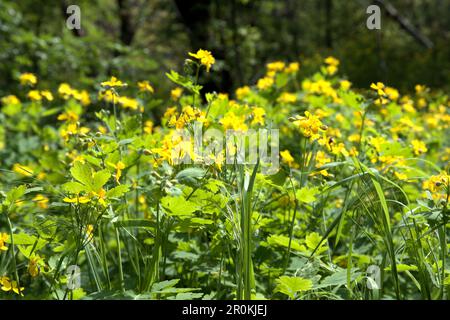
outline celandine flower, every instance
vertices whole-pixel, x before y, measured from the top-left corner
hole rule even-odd
[[[23,85],[28,85],[33,86],[37,84],[37,78],[34,74],[30,73],[23,73],[19,76],[19,80],[22,86]]]
[[[148,81],[137,82],[139,89],[139,91],[143,92],[147,92],[154,93],[154,89],[150,84]]]
[[[118,87],[123,87],[127,85],[128,84],[124,83],[116,78],[117,77],[112,76],[109,81],[102,82],[101,85],[103,87],[111,88]]]
[[[5,243],[8,239],[9,238],[8,234],[4,233],[0,233],[0,250],[3,251],[7,251],[8,249],[8,247],[6,247]]]
[[[202,65],[206,67],[208,73],[211,67],[215,62],[215,59],[210,51],[199,49],[196,54],[192,53],[189,53],[189,55],[199,60]]]

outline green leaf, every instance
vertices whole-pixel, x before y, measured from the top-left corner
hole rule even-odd
[[[186,200],[183,196],[171,197],[173,196],[167,196],[161,199],[161,203],[167,214],[175,216],[191,215],[192,213],[198,209],[197,205],[191,202]]]
[[[166,76],[173,82],[183,87],[196,94],[200,94],[200,90],[202,89],[202,86],[198,85],[194,85],[192,81],[186,77],[182,76],[176,72],[172,70],[171,71],[170,73],[166,73]]]
[[[14,244],[17,245],[33,245],[36,243],[35,251],[39,250],[40,249],[47,244],[47,241],[41,238],[38,238],[34,236],[26,234],[27,233],[22,233],[18,234],[13,234]],[[6,242],[10,243],[12,239],[8,239]]]
[[[106,196],[109,198],[118,198],[129,191],[130,187],[129,185],[120,185],[107,191]]]
[[[91,179],[92,181],[92,171],[90,167],[87,163],[84,164],[78,161],[76,162],[75,162],[73,167],[70,169],[71,175],[72,173],[73,178],[80,182],[82,184],[90,188],[92,188]]]
[[[267,241],[269,245],[276,245],[288,248],[289,242],[289,237],[281,235],[273,235],[269,237],[268,237]],[[303,252],[307,249],[296,240],[292,239],[291,244],[291,250],[301,251]]]
[[[106,170],[101,170],[103,171],[96,172],[93,176],[92,191],[93,191],[97,192],[101,190],[106,183],[107,183],[111,176],[111,174]]]
[[[298,201],[305,203],[311,203],[315,201],[316,199],[315,195],[320,193],[317,187],[313,188],[304,187],[296,191],[296,197]]]
[[[315,286],[314,288],[316,289],[330,286],[335,287],[339,286],[346,285],[347,281],[347,269],[342,269],[323,279],[320,283],[320,284]],[[354,280],[362,274],[360,272],[356,272],[354,268],[351,271],[350,279],[353,281]]]
[[[151,289],[152,292],[158,291],[158,292],[162,290],[174,287],[180,280],[181,279],[174,279],[170,280],[166,280],[161,282],[154,283]]]
[[[176,175],[176,179],[181,183],[188,185],[193,185],[205,176],[205,170],[200,168],[188,168],[181,171]]]
[[[280,292],[287,295],[292,299],[294,299],[297,293],[307,291],[311,289],[313,284],[311,280],[299,277],[295,277],[283,276],[276,280],[277,284],[275,292]]]
[[[62,187],[63,189],[63,190],[69,193],[72,193],[77,194],[83,191],[86,191],[86,186],[78,182],[73,181],[65,183]]]
[[[18,200],[25,194],[26,190],[26,186],[25,185],[21,185],[17,187],[12,189],[8,192],[6,196],[6,201],[9,203],[7,204],[12,204],[16,201]]]
[[[315,249],[320,245],[316,252],[319,254],[327,250],[327,245],[326,247],[325,242],[324,240],[321,244],[322,237],[316,232],[315,232],[308,234],[305,239],[305,243],[309,249],[313,250]]]

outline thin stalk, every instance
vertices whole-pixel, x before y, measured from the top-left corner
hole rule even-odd
[[[121,250],[120,241],[120,236],[118,228],[115,228],[116,235],[117,249],[118,262],[119,270],[120,287],[122,291],[123,293],[124,291],[124,278],[122,264]]]
[[[19,295],[21,293],[20,286],[20,281],[17,269],[16,258],[15,248],[14,241],[13,233],[12,228],[12,224],[9,217],[8,213],[6,213],[6,217],[7,219],[9,232],[11,239],[11,250],[13,258],[12,258],[14,270],[14,274],[16,279],[17,285],[19,291]]]

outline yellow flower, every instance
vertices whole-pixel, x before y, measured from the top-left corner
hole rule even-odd
[[[274,83],[274,82],[273,78],[269,77],[265,77],[258,80],[257,85],[258,89],[263,90],[265,90],[271,87]]]
[[[125,169],[126,165],[121,161],[120,161],[116,163],[118,164],[114,164],[110,163],[110,165],[114,167],[116,170],[116,181],[119,185],[120,184],[119,180],[120,180],[122,174],[122,170]]]
[[[423,108],[426,107],[427,103],[426,99],[422,98],[421,98],[417,100],[417,104],[419,108]]]
[[[416,113],[416,111],[414,107],[412,102],[408,101],[410,102],[407,102],[403,104],[402,105],[403,108],[406,112],[411,113]]]
[[[41,194],[37,194],[33,199],[41,209],[46,209],[48,208],[48,204],[49,200],[48,198]]]
[[[297,99],[296,95],[291,93],[285,92],[284,92],[278,97],[277,101],[282,103],[289,104],[295,103]]]
[[[101,85],[102,87],[111,88],[118,87],[122,87],[126,86],[126,83],[124,83],[116,78],[117,77],[112,76],[109,81],[102,82]]]
[[[147,120],[146,122],[145,120],[144,127],[144,132],[148,134],[152,134],[153,128],[153,122],[151,120]]]
[[[269,63],[266,66],[268,70],[273,72],[273,71],[277,72],[278,71],[282,71],[285,67],[285,63],[281,61],[277,61]]]
[[[77,196],[73,198],[66,197],[62,200],[67,203],[85,204],[89,202],[90,202],[90,198],[85,196]]]
[[[371,83],[370,88],[374,90],[378,93],[379,96],[385,96],[386,94],[384,90],[385,86],[382,82],[378,82],[375,84],[376,83]]]
[[[290,119],[296,125],[301,129],[304,136],[311,139],[312,141],[320,138],[319,131],[326,131],[328,127],[324,125],[317,116],[312,115],[309,111],[305,111],[304,116],[297,116]]]
[[[285,150],[280,152],[280,155],[282,159],[282,163],[283,162],[285,163],[290,167],[294,164],[295,160],[291,154],[289,150]]]
[[[208,73],[211,67],[215,62],[215,59],[210,51],[199,49],[196,54],[192,53],[189,53],[189,55],[201,61],[199,62],[206,67]]]
[[[350,88],[352,84],[350,81],[346,80],[342,80],[341,82],[340,80],[340,87],[342,90],[346,90],[350,89]]]
[[[378,105],[384,105],[389,103],[389,100],[383,97],[379,97],[379,98],[375,100],[375,104]],[[386,110],[382,110],[384,113],[388,111]]]
[[[113,91],[109,89],[105,90],[103,90],[99,92],[98,96],[99,100],[103,100],[109,102],[116,103],[118,100],[118,95]]]
[[[331,162],[331,160],[327,155],[326,153],[322,151],[318,151],[316,154],[315,163],[315,167],[318,168],[319,168],[325,165],[326,164]],[[324,176],[329,176],[329,174],[327,170],[324,169],[318,172]]]
[[[262,108],[258,107],[254,107],[252,111],[253,119],[251,123],[253,125],[257,124],[264,125],[264,120],[265,110]]]
[[[124,96],[120,96],[117,101],[122,107],[126,109],[127,108],[134,110],[137,110],[139,106],[139,104],[137,100],[133,98],[131,98]]]
[[[148,81],[141,81],[143,82],[138,82],[139,91],[143,92],[147,92],[154,93],[154,89],[150,84]]]
[[[41,101],[42,99],[41,93],[37,90],[32,90],[28,92],[27,97],[34,101]]]
[[[402,173],[395,171],[394,174],[398,179],[404,181],[408,179],[408,176],[404,173]]]
[[[417,94],[419,94],[423,92],[427,89],[425,85],[420,85],[418,83],[415,87],[415,90]]]
[[[9,237],[8,234],[4,233],[0,233],[0,250],[5,251],[9,250],[8,249],[5,244]]]
[[[34,254],[30,257],[28,265],[28,271],[31,276],[32,277],[36,277],[39,275],[40,269],[39,264],[41,263],[42,259],[39,255],[34,255]]]
[[[338,66],[340,63],[340,61],[334,57],[330,56],[328,57],[323,61],[328,65]]]
[[[398,99],[400,95],[397,89],[390,87],[386,87],[384,91],[389,98],[390,99],[394,101]]]
[[[41,91],[40,94],[42,97],[49,101],[53,101],[53,96],[51,92],[47,90],[43,90],[45,91]]]
[[[340,61],[337,59],[331,56],[330,56],[325,59],[325,63],[327,64],[326,69],[326,70],[329,75],[333,75],[337,72]]]
[[[31,168],[17,163],[15,165],[14,163],[12,170],[15,172],[24,176],[29,176],[27,177],[33,176],[34,172]]]
[[[294,62],[290,63],[285,69],[284,72],[289,73],[295,73],[299,71],[300,67],[300,63],[296,62]]]
[[[20,104],[20,100],[14,95],[10,95],[3,97],[1,100],[4,105],[16,105]]]
[[[241,100],[247,96],[250,92],[251,91],[249,86],[245,86],[236,89],[236,95],[237,99]]]
[[[90,242],[93,238],[94,234],[94,226],[92,224],[88,224],[90,225],[87,225],[86,230],[87,237]]]
[[[419,155],[423,153],[426,153],[428,150],[425,143],[422,141],[415,139],[416,140],[412,140],[411,143],[413,147],[414,153],[415,155]]]
[[[379,152],[381,151],[381,147],[387,143],[387,140],[383,137],[379,136],[381,137],[371,137],[369,141],[371,145],[375,148],[376,151]]]
[[[442,171],[439,175],[435,175],[430,177],[428,180],[424,181],[423,186],[426,190],[427,189],[433,193],[436,193],[446,188],[449,188],[450,184],[450,175]]]
[[[172,117],[172,116],[177,114],[177,108],[175,107],[170,107],[169,109],[168,107],[163,116],[163,118],[168,119]]]
[[[181,96],[183,92],[183,89],[178,87],[171,90],[171,98],[175,101],[177,101]]]
[[[79,120],[79,116],[74,112],[72,111],[68,111],[62,114],[57,117],[58,120],[63,121],[71,122],[73,123],[78,121]]]
[[[1,289],[6,292],[12,291],[17,294],[23,295],[22,293],[25,288],[24,287],[20,287],[19,289],[17,282],[15,281],[10,281],[10,279],[8,277],[4,276],[0,278],[1,280],[1,285],[2,285]]]
[[[65,83],[61,83],[58,88],[58,92],[60,96],[61,96],[65,99],[67,99],[71,96],[73,95],[73,90],[69,84]]]
[[[86,106],[90,104],[91,102],[89,94],[85,89],[78,94],[75,95],[75,98],[80,101],[83,106]],[[76,93],[78,93],[77,91]]]
[[[34,74],[30,73],[24,73],[19,76],[19,80],[22,86],[23,85],[28,85],[32,86],[36,85],[37,81],[37,77]]]
[[[236,131],[243,131],[243,132],[247,131],[248,127],[245,123],[245,116],[236,116],[234,112],[232,111],[228,111],[223,118],[218,121],[223,125],[224,130],[231,129],[235,130]]]

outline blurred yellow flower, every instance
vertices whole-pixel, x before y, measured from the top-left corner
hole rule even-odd
[[[284,71],[287,73],[295,73],[299,71],[300,67],[300,63],[296,62],[293,62],[291,63],[286,67]]]
[[[14,95],[10,95],[3,97],[1,100],[4,105],[16,105],[20,104],[20,100]]]
[[[0,250],[5,251],[9,250],[8,249],[5,244],[9,237],[8,234],[4,233],[0,233]]]
[[[289,167],[293,167],[291,166],[293,165],[295,160],[291,154],[289,150],[285,150],[280,152],[280,155],[282,159],[282,162],[286,163]]]
[[[376,91],[379,96],[385,96],[386,94],[384,90],[385,89],[385,85],[381,82],[377,82],[375,85],[375,83],[371,83],[370,88]]]
[[[208,73],[211,67],[215,62],[215,59],[210,51],[199,49],[196,54],[192,53],[189,53],[189,55],[199,60],[202,65],[206,67]]]
[[[79,115],[72,111],[68,111],[60,115],[56,118],[61,121],[76,122],[79,120]]]
[[[290,104],[294,103],[297,101],[297,97],[295,94],[287,92],[283,92],[278,98],[277,101],[281,103]]]
[[[237,99],[241,100],[247,96],[250,92],[251,91],[249,86],[245,86],[236,89],[236,95]]]
[[[342,80],[341,82],[340,80],[340,87],[342,90],[346,90],[350,89],[350,88],[352,84],[350,81],[346,80]]]
[[[24,176],[29,176],[27,177],[33,176],[34,172],[30,167],[25,166],[18,163],[16,163],[15,165],[14,163],[12,170],[17,173]]]
[[[268,70],[273,72],[273,71],[277,72],[278,71],[282,71],[285,67],[285,63],[281,61],[277,61],[269,63],[266,66]]]
[[[37,84],[37,78],[34,74],[30,73],[23,73],[19,76],[19,80],[22,86],[23,85],[28,85],[33,86]]]
[[[53,101],[53,96],[51,92],[47,90],[43,90],[45,91],[41,91],[40,93],[42,97],[49,101]]]
[[[177,101],[181,96],[183,92],[183,89],[179,87],[172,89],[171,92],[171,98],[175,101]]]
[[[30,257],[28,265],[28,271],[31,276],[32,277],[36,277],[39,275],[40,269],[39,264],[41,263],[42,259],[39,255],[34,255],[34,254],[31,256]]]
[[[258,124],[260,125],[264,125],[264,121],[265,111],[263,108],[258,107],[254,107],[252,110],[253,119],[251,123],[253,125]]]
[[[112,76],[109,81],[105,81],[101,83],[102,88],[103,87],[110,88],[119,87],[123,87],[127,85],[128,84],[124,83],[116,78],[117,77]]]
[[[428,150],[425,143],[422,141],[415,139],[411,141],[412,147],[413,145],[413,150],[415,155],[419,155],[423,153],[426,153]]]
[[[142,81],[137,83],[139,88],[139,91],[143,92],[147,92],[154,93],[154,89],[150,84],[148,81]]]
[[[33,201],[37,203],[38,206],[42,209],[46,209],[48,208],[48,204],[49,200],[48,198],[41,194],[37,194],[33,199]]]
[[[37,90],[32,90],[28,92],[27,97],[32,100],[35,101],[41,101],[42,99],[42,97],[39,91]]]
[[[258,80],[257,85],[258,89],[263,90],[265,90],[271,87],[274,83],[274,82],[273,78],[269,77],[265,77]]]

